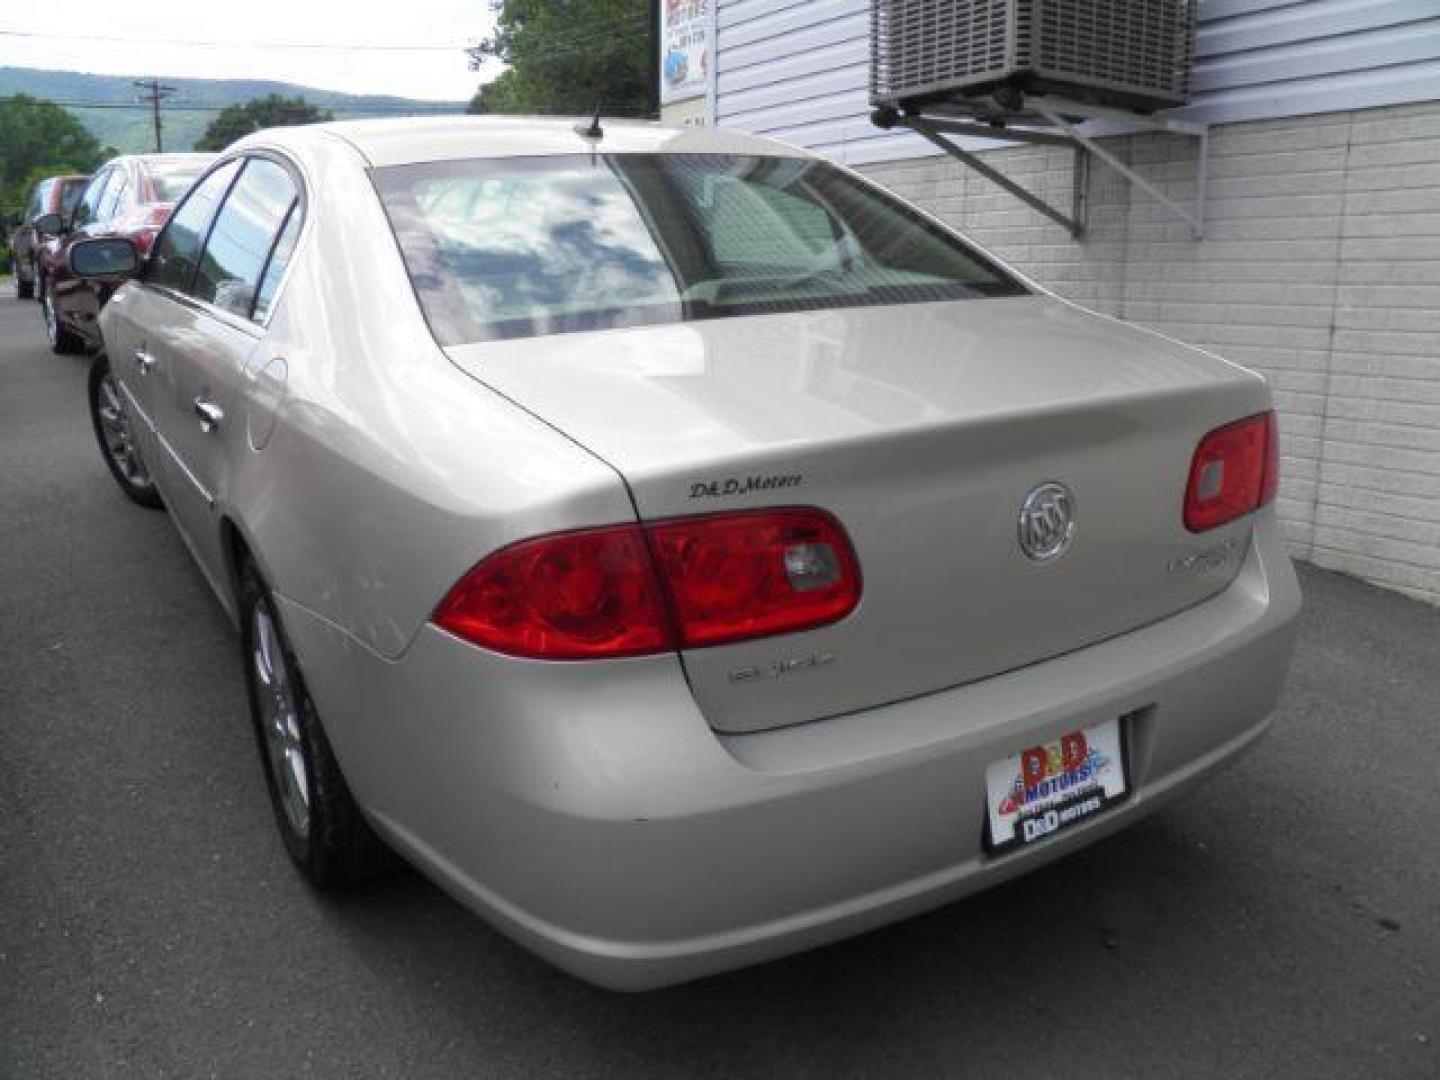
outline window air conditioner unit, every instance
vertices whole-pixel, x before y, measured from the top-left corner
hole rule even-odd
[[[1188,102],[1197,0],[872,0],[871,95],[874,105],[919,108],[959,97],[978,97],[1007,88],[1141,111],[1174,107]]]

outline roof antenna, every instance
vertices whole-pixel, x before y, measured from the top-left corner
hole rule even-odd
[[[604,132],[600,125],[600,117],[604,98],[597,100],[594,115],[588,126],[582,123],[575,125],[574,129],[581,137],[597,141],[603,138]]]

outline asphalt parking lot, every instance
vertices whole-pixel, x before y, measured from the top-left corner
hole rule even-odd
[[[962,1077],[1440,1077],[1440,611],[1331,573],[1303,571],[1307,605],[1299,654],[1275,730],[1255,751],[1204,789],[1118,836],[1024,879],[933,914],[813,953],[674,990],[627,997],[589,988],[529,957],[415,874],[402,874],[344,899],[316,897],[291,870],[274,829],[248,727],[233,633],[165,516],[126,503],[100,463],[83,405],[87,359],[49,354],[36,308],[0,285],[0,852],[0,1077]]]

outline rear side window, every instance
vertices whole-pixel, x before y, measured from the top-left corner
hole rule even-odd
[[[240,162],[232,161],[217,169],[196,186],[173,215],[155,245],[145,276],[146,283],[182,290],[188,287],[208,231],[219,205],[240,167]]]
[[[114,177],[107,187],[106,191],[96,214],[96,220],[100,222],[108,222],[113,219],[122,208],[124,195],[129,185],[128,175],[122,170],[116,170]]]
[[[78,228],[96,219],[98,209],[103,198],[107,184],[113,174],[113,170],[107,169],[96,174],[90,182],[76,205],[72,221],[72,227]]]
[[[302,221],[302,212],[298,200],[291,208],[264,272],[254,307],[253,318],[258,321],[263,321],[267,318],[275,296],[297,242]]]
[[[273,160],[255,158],[248,160],[215,219],[190,291],[195,297],[242,318],[249,318],[272,249],[297,198],[296,188],[287,171]]]

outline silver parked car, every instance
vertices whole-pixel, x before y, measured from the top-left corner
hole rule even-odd
[[[257,133],[233,147],[192,189],[143,263],[123,239],[78,242],[69,256],[77,274],[127,282],[104,310],[91,402],[105,460],[132,498],[166,507],[240,631],[255,727],[281,834],[296,864],[320,886],[363,878],[397,851],[502,930],[578,976],[617,988],[650,988],[789,953],[922,911],[1027,871],[1131,823],[1250,746],[1266,727],[1286,672],[1301,598],[1276,526],[1277,430],[1262,378],[1224,360],[1062,302],[858,175],[786,145],[721,132],[613,122],[597,138],[564,121],[450,118],[342,123]]]

